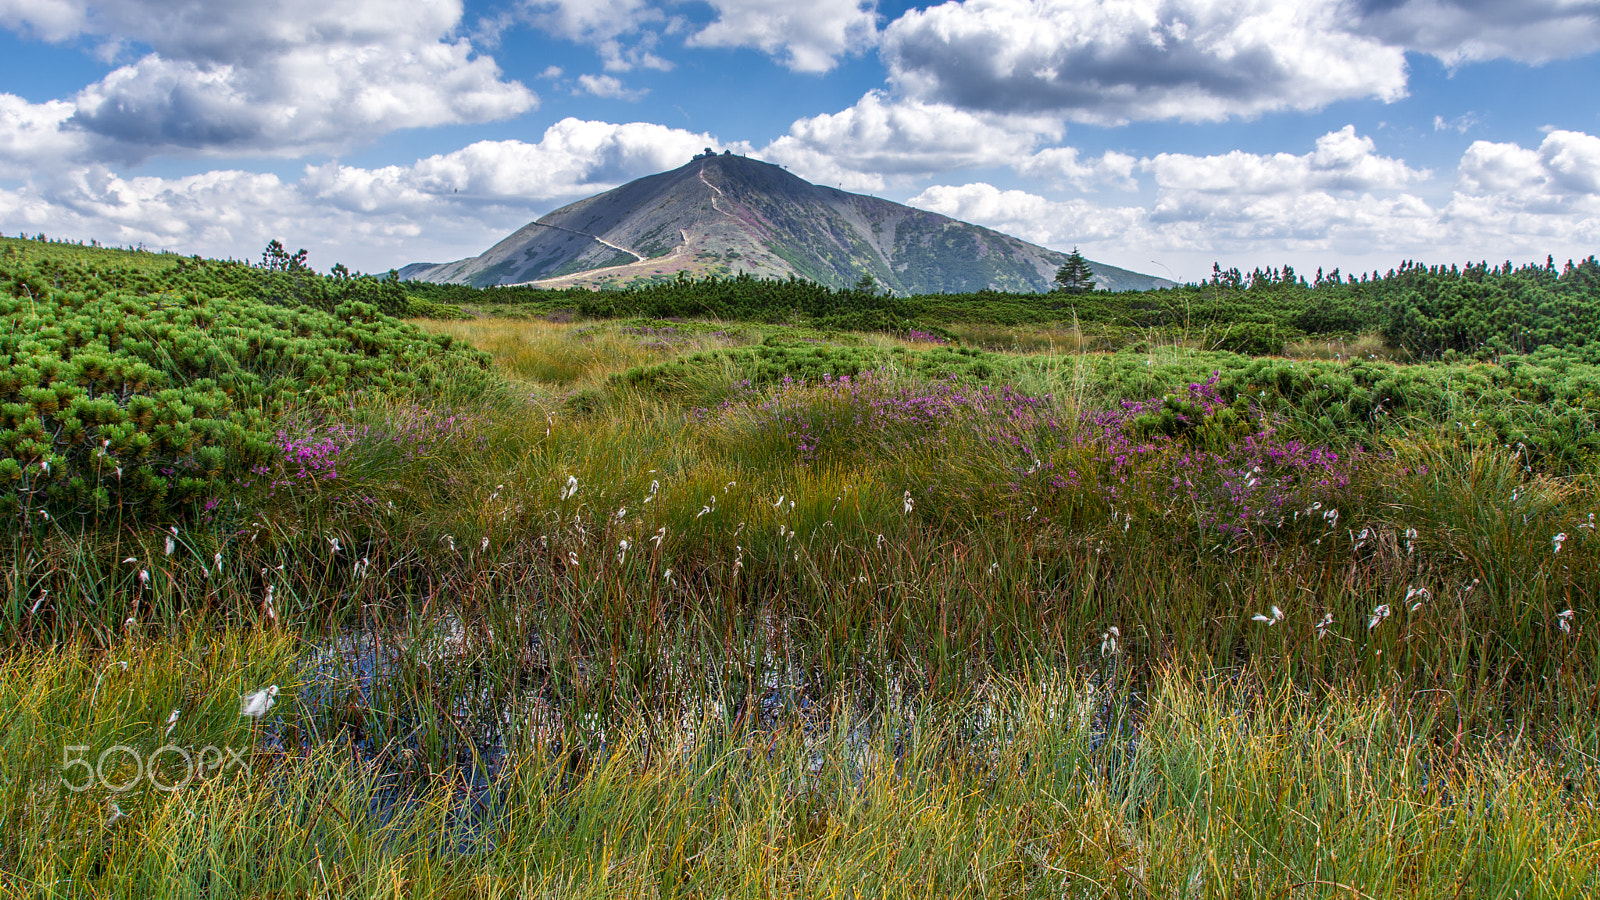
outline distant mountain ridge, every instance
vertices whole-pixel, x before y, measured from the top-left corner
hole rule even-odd
[[[895,294],[915,294],[993,290],[1031,292],[1047,291],[1067,255],[1002,233],[886,200],[812,184],[773,164],[728,154],[699,156],[681,168],[645,177],[559,209],[516,231],[479,256],[443,264],[413,263],[398,271],[402,279],[481,286],[508,285],[619,287],[678,277],[748,273],[760,277],[800,277],[838,288],[854,286],[864,274]],[[1171,286],[1174,282],[1090,261],[1099,289],[1140,290]]]

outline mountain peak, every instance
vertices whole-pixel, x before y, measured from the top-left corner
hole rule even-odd
[[[525,284],[547,287],[619,287],[689,276],[752,274],[757,277],[800,277],[838,288],[854,285],[864,274],[894,293],[1046,290],[1066,255],[996,231],[882,199],[812,184],[769,162],[707,150],[679,168],[649,176],[556,210],[516,231],[480,256],[441,265],[414,264],[401,271],[405,278],[483,286]],[[1091,262],[1100,288],[1137,289],[1164,286],[1171,282]]]

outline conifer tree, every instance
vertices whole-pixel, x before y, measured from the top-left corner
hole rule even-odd
[[[1066,261],[1059,269],[1054,279],[1058,290],[1070,294],[1086,293],[1095,289],[1092,271],[1087,261],[1075,246]]]

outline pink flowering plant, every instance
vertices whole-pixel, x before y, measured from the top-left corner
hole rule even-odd
[[[899,465],[898,478],[935,501],[919,507],[929,515],[991,515],[1004,510],[1072,527],[1127,516],[1187,519],[1206,532],[1241,539],[1295,526],[1315,504],[1333,505],[1349,487],[1353,462],[1362,451],[1337,451],[1282,435],[1272,417],[1241,398],[1230,401],[1219,393],[1216,376],[1159,398],[1124,402],[1110,409],[1082,412],[1050,395],[1034,396],[1007,385],[991,385],[951,379],[902,386],[880,372],[803,382],[787,379],[773,390],[726,401],[722,414],[751,419],[758,438],[806,463],[818,465],[870,458]]]
[[[407,495],[405,475],[418,466],[427,467],[452,452],[457,444],[482,441],[474,435],[483,414],[436,409],[412,403],[390,403],[371,409],[351,411],[351,420],[312,419],[278,429],[273,442],[274,460],[254,468],[240,486],[256,490],[256,499],[263,504],[323,503],[335,509],[368,509]],[[453,483],[447,473],[441,483]]]
[[[1230,402],[1218,392],[1216,375],[1161,398],[1123,402],[1118,408],[1088,415],[1078,444],[1086,450],[1098,491],[1113,505],[1129,510],[1138,505],[1167,517],[1188,512],[1203,529],[1238,538],[1268,533],[1294,524],[1311,508],[1335,504],[1350,486],[1353,461],[1362,451],[1340,452],[1283,436],[1272,417],[1251,407],[1242,396]],[[1075,468],[1048,477],[1051,488],[1068,493],[1084,485],[1083,473]]]

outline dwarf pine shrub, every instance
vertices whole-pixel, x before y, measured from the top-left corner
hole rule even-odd
[[[80,264],[62,288],[59,273],[10,256],[0,268],[0,479],[0,515],[48,518],[168,514],[221,495],[250,471],[281,455],[273,424],[289,409],[347,404],[350,392],[403,392],[427,389],[449,373],[486,371],[488,357],[400,322],[369,303],[349,300],[327,311],[246,296],[211,296],[183,287],[182,272],[163,280],[139,272],[95,273]]]

